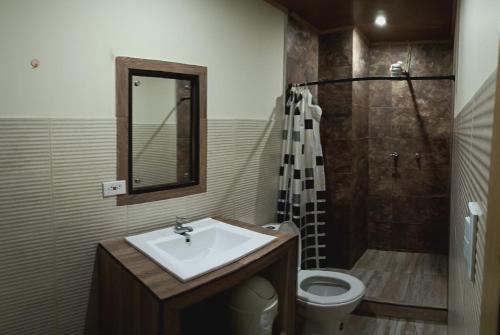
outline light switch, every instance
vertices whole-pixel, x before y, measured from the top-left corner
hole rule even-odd
[[[102,188],[103,196],[105,197],[109,197],[124,194],[126,193],[126,181],[124,180],[118,180],[120,181],[104,182],[102,184]]]

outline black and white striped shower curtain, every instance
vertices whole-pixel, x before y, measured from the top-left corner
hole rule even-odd
[[[280,168],[280,191],[278,203],[278,222],[293,221],[299,228],[301,232],[302,258],[302,269],[323,268],[326,264],[325,248],[326,240],[325,224],[326,216],[325,181],[323,157],[320,139],[319,124],[322,112],[320,107],[312,104],[312,96],[308,88],[298,88],[294,87],[288,92],[284,121],[282,152],[282,160]]]

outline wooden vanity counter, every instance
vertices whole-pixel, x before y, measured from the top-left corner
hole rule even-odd
[[[279,313],[275,321],[273,333],[280,334],[294,334],[295,307],[297,278],[297,237],[287,233],[274,231],[266,228],[228,219],[216,218],[223,222],[265,234],[276,236],[277,239],[260,249],[226,266],[186,282],[181,282],[150,259],[126,242],[124,238],[112,239],[101,242],[98,247],[99,309],[100,334],[139,334],[143,335],[154,334],[168,335],[173,334],[181,334],[180,317],[181,310],[231,288],[254,275],[263,275],[272,283],[279,296]]]

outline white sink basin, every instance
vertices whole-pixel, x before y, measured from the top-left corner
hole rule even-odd
[[[166,270],[182,281],[187,281],[235,261],[272,242],[276,237],[256,232],[209,218],[184,224],[193,228],[193,232],[189,232],[190,242],[186,242],[186,237],[175,233],[173,227],[158,230],[125,238],[129,243],[149,257]]]

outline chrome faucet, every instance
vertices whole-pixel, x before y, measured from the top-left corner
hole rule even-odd
[[[184,217],[182,217],[176,216],[176,221],[174,229],[174,232],[181,235],[185,236],[189,236],[188,232],[192,232],[193,230],[193,228],[189,226],[183,226],[183,224],[188,223],[190,220]]]
[[[394,161],[398,160],[400,155],[399,156],[399,152],[395,152],[397,151],[393,152],[390,154],[390,157],[392,157]]]

